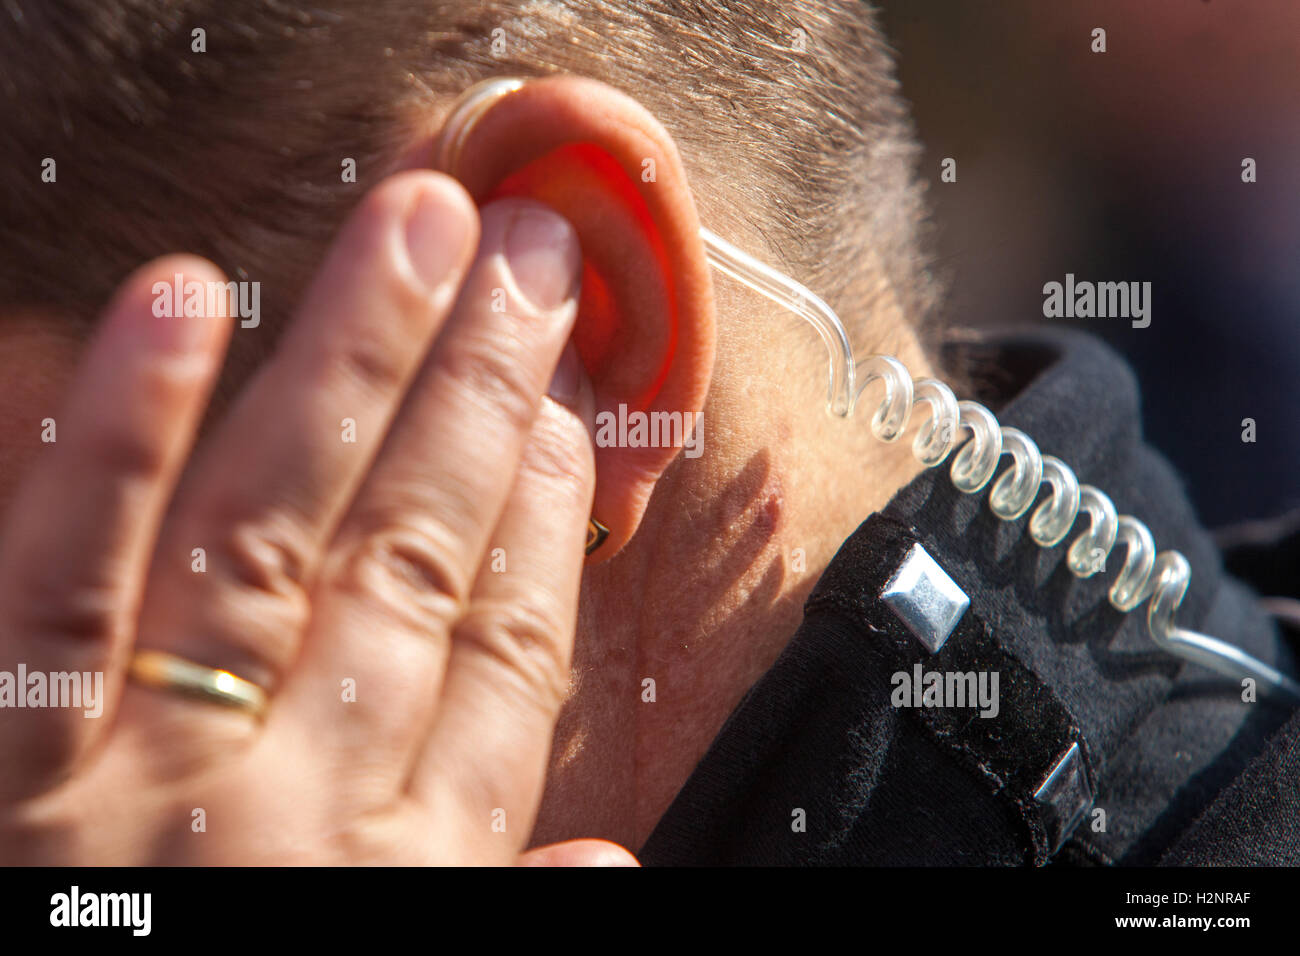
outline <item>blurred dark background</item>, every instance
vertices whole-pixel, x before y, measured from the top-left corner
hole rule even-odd
[[[939,231],[939,266],[951,282],[947,321],[968,327],[1061,322],[1101,335],[1130,360],[1142,385],[1145,433],[1180,468],[1203,520],[1212,527],[1300,507],[1300,71],[1300,2],[1292,0],[1091,0],[1063,3],[1040,0],[880,0],[886,31],[899,53],[900,73],[926,152],[923,166]],[[1044,319],[1043,283],[1064,280],[1068,272],[1079,280],[1152,282],[1151,325],[1137,330],[1123,318]],[[957,159],[957,182],[940,182],[943,158]],[[1105,28],[1107,52],[1092,53],[1092,29]],[[1257,182],[1242,182],[1242,160],[1255,159]],[[1246,417],[1256,421],[1256,443],[1241,440]]]

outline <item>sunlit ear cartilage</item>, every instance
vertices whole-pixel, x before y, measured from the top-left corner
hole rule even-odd
[[[470,132],[481,117],[502,97],[523,87],[526,81],[519,78],[493,78],[479,82],[467,90],[454,105],[444,125],[434,149],[433,168],[454,176],[461,151]]]
[[[1132,516],[1117,516],[1114,504],[1101,490],[1079,483],[1071,469],[1056,457],[1042,455],[1033,440],[1018,430],[1001,426],[991,411],[974,401],[955,402],[952,391],[932,378],[913,383],[904,365],[891,356],[871,356],[856,364],[844,325],[827,303],[793,279],[760,262],[703,227],[700,232],[708,261],[718,270],[810,322],[829,350],[828,410],[839,418],[851,415],[861,394],[872,381],[881,380],[886,393],[869,424],[875,437],[886,442],[897,440],[905,431],[913,411],[920,405],[927,421],[912,444],[915,457],[927,468],[937,467],[956,451],[950,479],[963,493],[981,494],[993,479],[1003,453],[1015,460],[992,485],[989,505],[1001,521],[1019,520],[1032,506],[1045,483],[1052,497],[1039,505],[1028,522],[1031,538],[1041,547],[1054,547],[1067,538],[1081,512],[1089,519],[1089,527],[1075,537],[1068,551],[1068,565],[1075,576],[1086,577],[1105,570],[1106,560],[1118,542],[1126,545],[1126,559],[1108,596],[1112,606],[1126,614],[1149,598],[1146,626],[1151,638],[1161,649],[1234,679],[1253,679],[1261,692],[1273,692],[1300,702],[1300,683],[1228,642],[1175,626],[1174,617],[1190,585],[1189,562],[1176,550],[1157,552],[1148,528]],[[905,620],[922,641],[941,631],[928,617],[914,613]],[[932,618],[943,619],[942,609],[926,608]]]
[[[596,551],[604,542],[609,534],[609,529],[601,524],[593,518],[589,518],[586,543],[585,548],[585,554],[590,555]]]

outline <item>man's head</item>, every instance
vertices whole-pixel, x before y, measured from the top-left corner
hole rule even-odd
[[[601,411],[624,405],[706,416],[705,456],[694,460],[665,448],[598,447],[595,515],[613,530],[602,556],[619,557],[585,574],[571,704],[558,729],[555,763],[538,833],[554,837],[592,807],[604,815],[595,831],[634,844],[620,828],[650,826],[736,701],[788,639],[812,580],[850,530],[917,470],[905,448],[875,445],[860,422],[831,420],[822,411],[824,360],[816,335],[746,291],[718,282],[716,304],[697,231],[700,223],[806,282],[845,318],[858,351],[891,351],[921,375],[929,370],[918,339],[936,296],[919,248],[922,218],[910,128],[872,12],[854,0],[704,3],[596,0],[458,3],[371,0],[307,5],[247,0],[171,3],[154,0],[0,0],[0,109],[8,138],[0,277],[0,339],[19,316],[81,335],[118,282],[145,259],[181,250],[210,258],[233,279],[261,282],[261,326],[235,330],[227,387],[233,390],[269,349],[348,211],[390,172],[432,161],[434,140],[459,94],[484,77],[577,75],[532,83],[480,123],[464,179],[477,199],[504,191],[550,202],[577,228],[587,262],[575,334]],[[7,447],[24,443],[59,391],[38,380],[8,386],[30,392],[17,425],[0,418],[0,482]],[[23,375],[47,344],[23,345],[10,332],[0,356],[5,373]],[[653,674],[665,706],[645,710],[640,687]],[[43,181],[44,159],[55,160],[54,182]]]
[[[910,169],[915,150],[886,47],[867,5],[856,0],[700,3],[671,0],[488,0],[479,3],[360,0],[313,4],[236,0],[7,0],[0,10],[0,113],[7,136],[0,301],[12,307],[58,308],[74,320],[87,321],[131,267],[178,248],[208,256],[231,276],[263,282],[263,312],[272,330],[285,317],[339,223],[366,188],[397,167],[460,91],[486,76],[570,72],[606,82],[644,104],[677,140],[705,224],[729,238],[758,241],[853,321],[888,294],[912,323],[927,317],[934,294],[916,243],[922,211]],[[255,357],[271,336],[245,334],[234,345]],[[56,184],[41,181],[46,158],[56,160]],[[343,160],[356,161],[356,183],[342,181]]]

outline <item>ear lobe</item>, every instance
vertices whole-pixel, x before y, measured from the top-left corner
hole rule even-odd
[[[505,196],[525,196],[548,204],[574,224],[584,252],[583,290],[574,338],[595,390],[597,414],[639,413],[650,422],[674,421],[682,426],[671,445],[658,427],[617,429],[624,445],[596,443],[597,484],[593,515],[611,530],[606,542],[589,560],[594,562],[615,554],[635,532],[655,485],[695,423],[707,395],[715,348],[715,318],[710,275],[693,202],[674,143],[659,123],[634,100],[596,81],[563,75],[498,88],[499,96],[472,90],[448,122],[435,153],[440,168],[457,177],[480,204]]]

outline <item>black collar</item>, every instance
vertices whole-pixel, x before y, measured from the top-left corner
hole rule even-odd
[[[956,492],[943,465],[921,474],[847,540],[808,599],[803,624],[780,658],[739,705],[640,853],[645,863],[934,863],[1153,862],[1286,716],[1282,708],[1242,702],[1239,687],[1164,654],[1146,637],[1144,605],[1128,616],[1112,610],[1105,597],[1113,573],[1077,580],[1064,565],[1065,544],[1042,550],[1027,536],[1026,518],[1003,523],[989,511],[986,496]],[[1033,332],[964,345],[960,356],[981,401],[1095,486],[1148,525],[1159,548],[1177,548],[1192,563],[1192,586],[1178,616],[1179,623],[1232,640],[1266,662],[1295,669],[1274,628],[1247,590],[1224,575],[1214,544],[1198,523],[1172,468],[1141,439],[1137,384],[1127,366],[1103,344],[1077,333]],[[943,650],[930,656],[879,597],[903,555],[919,542],[969,597],[972,604]],[[892,703],[893,676],[917,665],[945,672],[999,672],[1000,714],[987,720],[972,710],[899,708]],[[1041,785],[1072,745],[1079,747],[1076,774],[1090,806],[1072,835],[1062,829],[1081,818]]]

